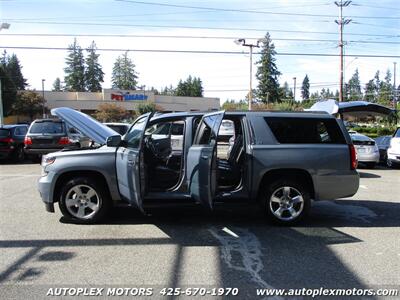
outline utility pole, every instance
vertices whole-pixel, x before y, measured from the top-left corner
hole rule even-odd
[[[396,78],[396,67],[397,63],[395,62],[393,62],[394,72],[393,71],[394,76],[393,83],[393,101],[394,109],[397,110],[397,95]]]
[[[293,95],[293,105],[295,103],[296,99],[296,77],[293,77],[294,82]]]
[[[252,70],[253,64],[252,60],[253,50],[254,47],[258,48],[260,47],[259,44],[261,40],[257,40],[256,44],[246,43],[246,41],[244,38],[240,38],[242,39],[235,40],[235,43],[242,46],[249,47],[250,61],[250,73],[249,88],[249,92],[248,109],[251,110],[252,108],[252,100],[253,96],[252,85]]]
[[[1,78],[0,79],[0,126],[3,125],[4,119],[3,121],[4,115],[3,108],[2,95]],[[0,26],[0,32],[3,29],[9,29],[10,25],[9,23],[1,23]]]
[[[43,99],[42,112],[43,118],[46,118],[45,105],[45,100],[44,85],[45,79],[42,79],[42,95]]]
[[[346,7],[351,4],[352,1],[346,1],[340,0],[340,2],[338,1],[333,2],[339,7],[339,20],[335,20],[335,23],[339,25],[340,37],[339,43],[340,53],[340,76],[339,97],[339,101],[342,102],[343,100],[343,75],[344,71],[343,68],[344,62],[344,58],[343,51],[344,53],[343,32],[343,27],[351,22],[351,19],[347,19],[343,18],[343,7]]]

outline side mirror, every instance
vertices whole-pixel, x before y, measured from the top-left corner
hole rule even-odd
[[[108,137],[106,141],[106,145],[109,147],[118,147],[120,145],[121,141],[121,136],[119,135],[116,135]]]

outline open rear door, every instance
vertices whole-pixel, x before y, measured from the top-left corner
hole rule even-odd
[[[220,111],[204,115],[198,127],[193,144],[188,151],[187,164],[187,181],[190,194],[195,200],[201,203],[208,208],[212,209],[214,196],[215,196],[217,180],[216,176],[217,168],[216,155],[218,131],[224,116],[224,111]]]
[[[143,148],[143,140],[146,128],[149,121],[153,114],[148,114],[138,119],[124,137],[123,146],[119,147],[116,153],[116,166],[118,185],[120,193],[124,198],[128,200],[131,205],[135,206],[144,213],[142,204],[145,187],[145,172]]]

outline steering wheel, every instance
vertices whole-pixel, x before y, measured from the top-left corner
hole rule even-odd
[[[148,136],[146,137],[145,138],[145,143],[148,148],[157,159],[163,159],[163,157],[159,150],[158,149],[154,144],[154,140],[150,137],[152,136]]]

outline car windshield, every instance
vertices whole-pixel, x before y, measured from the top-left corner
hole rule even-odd
[[[394,136],[394,137],[399,138],[400,136],[400,129],[398,128]]]
[[[9,136],[10,135],[10,131],[7,129],[5,129],[1,128],[0,131],[0,138],[5,138]]]
[[[352,140],[355,141],[369,141],[372,140],[368,137],[363,135],[356,134],[352,134],[354,135],[351,135]]]
[[[30,133],[37,134],[60,134],[64,133],[64,127],[62,122],[59,122],[48,121],[44,122],[36,122],[31,126]]]

